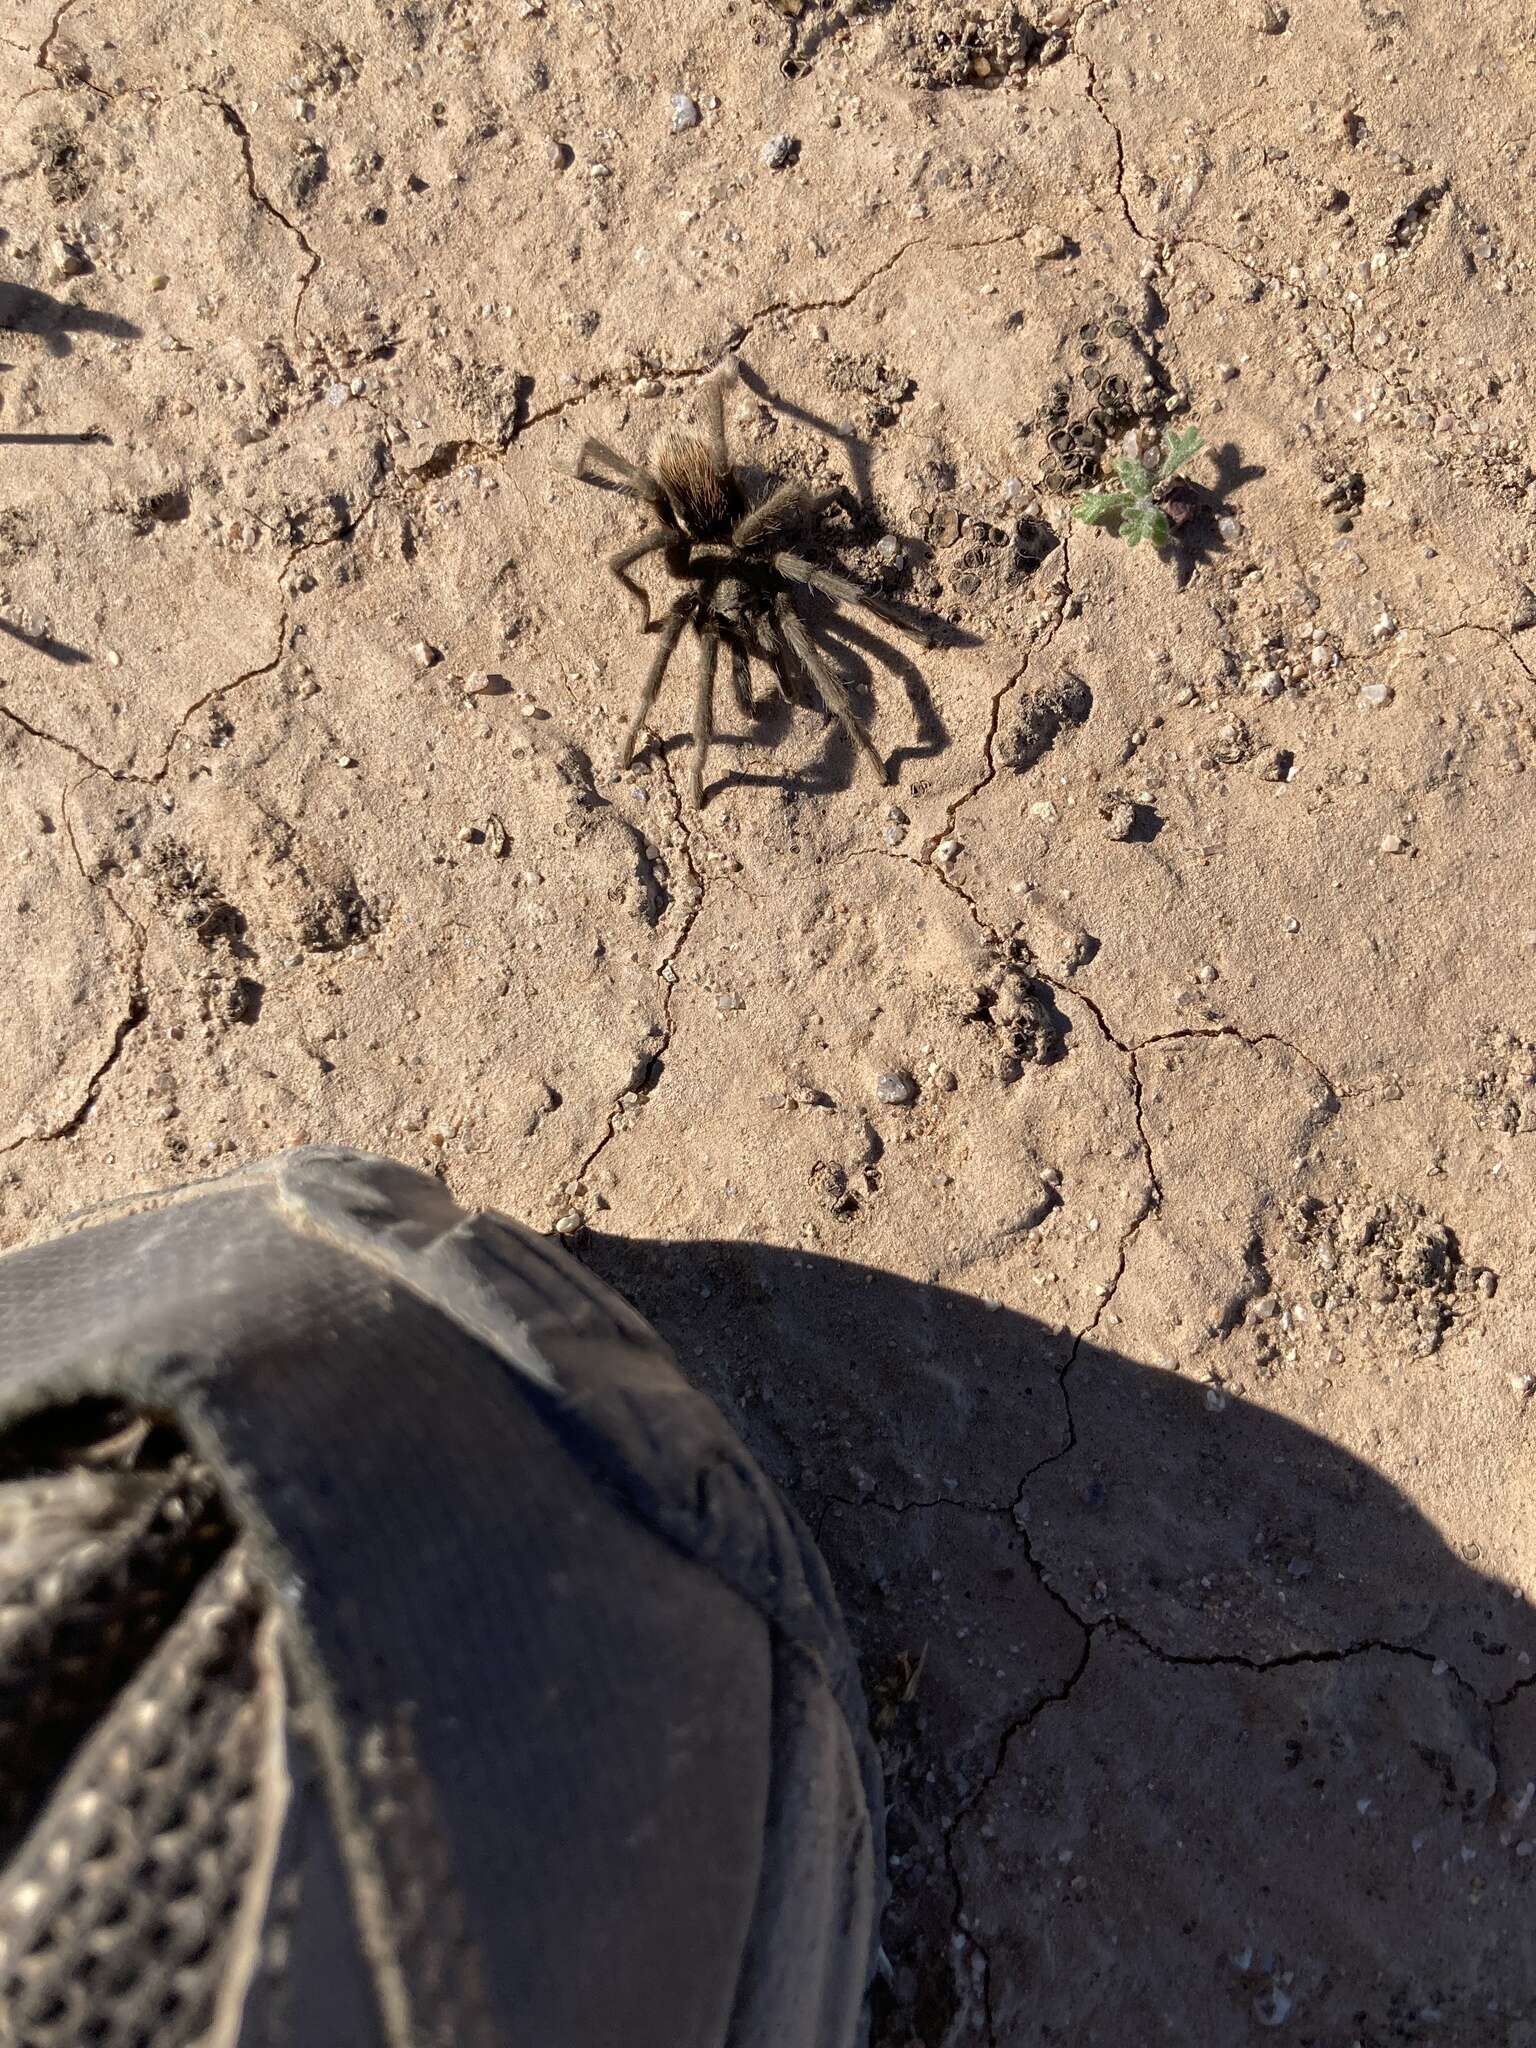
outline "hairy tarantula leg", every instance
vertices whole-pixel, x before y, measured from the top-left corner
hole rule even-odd
[[[723,405],[724,373],[717,371],[708,378],[702,390],[705,429],[713,461],[719,471],[724,472],[728,467]]]
[[[856,605],[869,611],[914,639],[927,639],[922,630],[893,605],[846,576],[821,568],[798,556],[781,552],[773,558],[775,567],[791,580],[814,589],[837,602]]]
[[[766,657],[779,693],[784,702],[792,705],[798,701],[787,647],[771,613],[763,616],[760,622]]]
[[[873,765],[882,783],[888,780],[886,767],[864,726],[855,713],[843,685],[832,666],[820,653],[787,594],[781,592],[775,599],[775,611],[786,639],[830,709]]]
[[[794,481],[779,485],[766,499],[746,513],[736,525],[731,536],[733,546],[739,549],[750,547],[793,516],[799,518],[804,516],[808,503],[803,487]]]
[[[737,706],[745,717],[754,718],[756,709],[752,695],[750,665],[746,650],[733,638],[729,643],[732,688]]]
[[[642,631],[652,631],[648,594],[642,586],[625,572],[632,564],[646,555],[672,544],[677,538],[675,530],[665,525],[648,530],[636,541],[610,555],[606,561],[607,568],[636,600],[640,608]]]
[[[659,509],[664,501],[660,487],[645,471],[608,445],[593,437],[587,437],[582,443],[576,458],[573,473],[579,481],[594,481],[585,472],[590,462],[599,464],[613,472],[627,493]]]
[[[640,706],[624,740],[621,752],[621,764],[626,768],[631,765],[638,740],[659,692],[664,675],[685,625],[694,608],[692,593],[674,603],[659,626],[660,640],[642,690]]]
[[[703,808],[704,769],[713,732],[713,698],[719,643],[718,629],[712,624],[700,625],[700,664],[696,696],[693,734],[692,795],[695,808]]]

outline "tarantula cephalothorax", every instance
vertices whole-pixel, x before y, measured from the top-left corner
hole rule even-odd
[[[792,549],[791,540],[826,502],[792,481],[780,484],[754,505],[726,451],[721,377],[716,374],[704,387],[706,434],[672,432],[659,439],[649,468],[641,468],[602,442],[587,438],[578,453],[575,473],[582,482],[606,480],[586,474],[588,463],[607,469],[617,486],[646,504],[657,523],[608,558],[607,566],[641,606],[642,630],[660,637],[621,755],[629,766],[679,640],[691,622],[699,644],[692,781],[694,804],[702,804],[705,760],[714,729],[713,698],[720,643],[727,644],[735,699],[744,716],[754,716],[749,659],[754,654],[769,664],[786,699],[794,700],[789,661],[793,656],[852,739],[886,781],[884,766],[829,657],[816,645],[796,603],[796,591],[813,591],[832,602],[862,606],[906,633],[915,630],[899,613],[847,577],[815,564]],[[638,560],[659,552],[669,574],[689,586],[653,621],[647,594],[628,572]]]

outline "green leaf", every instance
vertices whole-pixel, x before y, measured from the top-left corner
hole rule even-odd
[[[1126,490],[1136,497],[1145,498],[1151,490],[1153,480],[1144,464],[1133,456],[1119,456],[1114,459],[1112,466]]]
[[[1075,517],[1085,523],[1103,525],[1125,516],[1132,508],[1134,501],[1126,492],[1092,490],[1081,495],[1073,508]]]
[[[1159,484],[1167,482],[1196,455],[1202,451],[1205,445],[1197,429],[1192,426],[1166,436],[1164,456],[1158,470],[1156,480]]]
[[[1133,547],[1142,539],[1148,539],[1156,549],[1167,545],[1170,531],[1166,515],[1155,505],[1142,503],[1137,505],[1121,519],[1120,534],[1128,546]]]

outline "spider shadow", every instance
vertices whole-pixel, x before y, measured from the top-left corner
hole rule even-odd
[[[861,617],[817,600],[805,605],[806,623],[818,645],[831,656],[852,696],[856,712],[864,717],[878,698],[876,665],[900,680],[918,725],[916,742],[895,748],[886,758],[887,785],[894,787],[904,761],[932,758],[943,750],[950,738],[918,663]],[[727,746],[774,745],[787,737],[795,712],[823,712],[827,718],[826,740],[813,765],[782,773],[755,773],[735,767],[712,786],[712,793],[735,787],[773,787],[805,794],[828,794],[849,787],[860,771],[856,751],[840,723],[821,702],[810,681],[796,670],[782,687],[777,682],[757,701],[750,736],[715,735]],[[907,607],[898,607],[919,631],[931,623]],[[946,621],[933,620],[930,639],[953,632]],[[682,736],[663,743],[663,751],[688,743]]]
[[[836,649],[845,673],[850,675],[869,699],[875,695],[875,663],[900,680],[918,727],[915,742],[895,748],[887,758],[887,772],[894,784],[905,761],[934,758],[949,743],[950,733],[938,710],[920,666],[901,649],[869,628],[863,621],[847,613],[833,613],[819,623],[821,637]]]
[[[122,316],[57,297],[36,288],[13,283],[0,283],[0,330],[37,335],[50,355],[61,358],[72,352],[71,334],[92,333],[123,339],[137,338],[143,330]]]
[[[778,393],[744,360],[737,357],[736,368],[741,383],[773,411],[809,428],[824,440],[835,442],[845,450],[855,498],[861,510],[872,508],[872,447],[868,440],[828,420]]]

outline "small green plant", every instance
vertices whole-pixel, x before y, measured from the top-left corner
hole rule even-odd
[[[1078,499],[1073,509],[1077,520],[1114,530],[1132,548],[1143,538],[1159,549],[1168,545],[1171,533],[1170,513],[1158,500],[1168,484],[1205,446],[1197,430],[1191,427],[1165,435],[1163,456],[1154,469],[1135,456],[1116,456],[1112,465],[1122,487],[1114,490],[1089,490]]]

